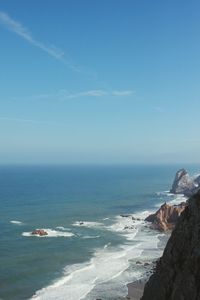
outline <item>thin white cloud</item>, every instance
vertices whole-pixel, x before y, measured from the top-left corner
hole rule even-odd
[[[82,72],[79,68],[79,67],[67,61],[64,57],[64,52],[56,47],[52,45],[53,46],[48,46],[34,38],[30,31],[22,24],[19,22],[11,18],[7,13],[0,11],[0,23],[6,27],[9,30],[13,32],[29,43],[43,51],[55,59],[59,60],[69,68],[74,71],[78,72]]]
[[[63,124],[55,122],[38,120],[28,119],[19,118],[5,117],[0,117],[0,121],[6,121],[11,122],[24,123],[37,124],[52,125],[65,125]],[[66,125],[68,124],[64,124]]]
[[[88,90],[90,91],[86,91],[77,93],[73,93],[68,95],[67,98],[72,98],[89,97],[100,97],[109,96],[114,97],[133,96],[134,92],[135,91],[127,90],[118,91],[100,90]]]
[[[34,95],[30,97],[22,98],[24,99],[17,97],[18,98],[13,98],[13,100],[20,100],[18,99],[25,100],[57,100],[64,101],[69,99],[88,98],[101,98],[106,96],[109,97],[115,97],[120,98],[133,96],[135,95],[135,91],[131,90],[107,90],[97,89],[84,91],[80,92],[76,92],[72,93],[64,89],[60,90],[55,93],[50,94],[50,93]]]
[[[100,97],[108,95],[108,92],[103,90],[89,90],[87,91],[80,92],[76,93],[73,93],[66,95],[66,98],[70,99],[71,98],[89,97]]]
[[[134,93],[134,91],[130,90],[124,90],[120,91],[112,91],[112,95],[115,96],[132,96]]]

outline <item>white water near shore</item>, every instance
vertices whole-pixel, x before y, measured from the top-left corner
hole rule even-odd
[[[164,192],[159,192],[156,194],[160,196],[163,197],[161,196],[167,197],[166,202],[169,204],[174,205],[178,205],[182,202],[184,202],[189,198],[187,197],[183,194],[176,194],[176,195],[169,192],[170,191],[166,191]],[[163,200],[162,202],[159,202],[154,206],[158,208],[163,204]]]
[[[150,211],[144,211],[124,216],[116,216],[111,225],[106,224],[108,218],[104,218],[102,222],[98,222],[76,221],[72,226],[82,226],[86,228],[95,228],[112,231],[126,238],[126,242],[120,246],[116,247],[112,247],[109,243],[105,245],[103,249],[96,249],[91,260],[80,264],[75,264],[71,266],[67,266],[63,271],[63,276],[48,286],[36,292],[31,299],[44,300],[58,300],[65,299],[67,294],[67,300],[79,300],[81,299],[88,300],[104,296],[104,289],[108,298],[112,296],[112,293],[118,289],[118,295],[122,296],[126,294],[127,290],[126,283],[143,278],[148,269],[144,265],[150,265],[152,261],[159,258],[162,254],[165,244],[159,246],[160,239],[163,234],[149,228],[149,223],[144,221],[147,216],[156,210]],[[178,204],[186,199],[181,195],[174,196],[169,195],[169,203]],[[92,236],[96,238],[99,236]],[[89,236],[87,238],[93,238]]]
[[[160,233],[149,228],[150,223],[146,223],[143,219],[149,214],[155,212],[160,204],[167,202],[178,203],[182,201],[181,196],[170,194],[167,190],[171,183],[176,167],[164,166],[130,166],[128,167],[97,167],[93,168],[85,167],[54,167],[5,168],[2,172],[1,181],[2,202],[6,205],[2,205],[1,236],[2,243],[1,252],[1,264],[6,266],[6,272],[2,272],[2,279],[1,298],[14,300],[23,299],[30,299],[35,293],[38,298],[49,299],[50,286],[56,284],[56,299],[62,299],[62,289],[65,298],[91,300],[99,298],[106,300],[122,300],[127,294],[127,283],[132,282],[146,275],[152,266],[151,261],[160,256],[166,239]],[[31,232],[38,228],[51,230],[49,236],[40,237],[31,235]],[[110,279],[104,275],[108,271]],[[197,172],[197,166],[194,169],[193,173]],[[166,191],[155,194],[155,191]],[[71,285],[73,289],[68,294]]]
[[[26,237],[37,237],[41,238],[56,237],[69,237],[74,236],[74,234],[70,232],[66,232],[62,230],[62,231],[50,229],[41,228],[46,232],[47,232],[47,235],[42,235],[42,236],[38,234],[32,234],[32,232],[23,232],[22,235]]]
[[[71,225],[80,227],[95,228],[102,228],[103,225],[104,227],[104,224],[99,222],[95,222],[83,221],[77,221],[75,222]]]
[[[23,225],[23,222],[16,220],[11,220],[10,223],[17,225]]]

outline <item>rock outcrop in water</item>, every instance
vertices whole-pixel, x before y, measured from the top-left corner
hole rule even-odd
[[[184,202],[179,205],[172,205],[166,204],[166,203],[161,206],[158,211],[154,214],[149,215],[145,220],[146,221],[148,221],[152,223],[152,227],[161,231],[165,231],[172,230],[177,222],[178,218],[184,209],[187,204]]]
[[[34,235],[45,236],[49,234],[44,230],[42,229],[37,229],[31,232],[33,233],[30,234]]]
[[[200,187],[200,178],[199,174],[195,179],[191,178],[187,171],[185,169],[181,169],[176,173],[175,178],[170,191],[172,193],[179,194],[183,194],[190,197],[192,195],[196,193]]]
[[[145,286],[144,293],[141,299],[142,300],[200,300],[200,191],[190,198],[187,205],[181,215],[164,251],[163,255],[157,264],[155,272],[150,278]]]

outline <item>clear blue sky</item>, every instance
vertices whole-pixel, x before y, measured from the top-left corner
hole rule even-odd
[[[153,163],[200,162],[200,136],[199,132],[200,92],[200,1],[172,0],[165,1],[157,0],[78,0],[50,0],[46,1],[24,0],[1,0],[0,6],[0,163],[92,163],[96,164],[131,163]]]

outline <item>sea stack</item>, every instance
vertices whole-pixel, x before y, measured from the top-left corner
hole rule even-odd
[[[181,169],[179,170],[178,170],[175,176],[170,192],[176,194],[183,194],[190,197],[192,195],[196,192],[199,188],[200,179],[199,176],[194,179],[190,177],[190,176],[186,170],[185,169]]]
[[[157,263],[156,269],[154,273],[146,284],[145,286],[144,293],[141,300],[199,300],[200,298],[200,223],[200,192],[198,192],[189,199],[188,204],[183,211],[167,244],[162,257]]]

